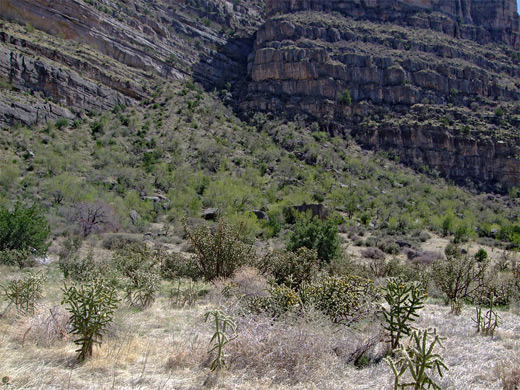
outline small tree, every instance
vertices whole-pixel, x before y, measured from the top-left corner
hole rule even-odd
[[[87,236],[93,233],[99,233],[109,231],[117,230],[118,226],[119,226],[116,214],[113,208],[99,200],[94,202],[78,202],[73,208],[71,215],[71,220],[77,224],[82,235]]]
[[[348,89],[344,89],[343,93],[340,95],[339,99],[339,103],[343,105],[349,106],[352,104],[352,100],[350,92]]]
[[[36,254],[41,256],[45,255],[50,244],[47,241],[50,235],[50,228],[41,208],[34,204],[29,207],[24,207],[21,203],[17,202],[12,211],[5,207],[0,207],[0,251],[10,251],[15,250],[17,251],[30,250]]]
[[[450,244],[445,248],[446,260],[437,261],[433,265],[433,271],[432,275],[435,282],[438,287],[446,296],[447,300],[452,306],[452,312],[457,315],[460,311],[460,300],[465,298],[477,292],[482,287],[487,268],[489,262],[484,259],[480,256],[479,261],[474,257],[462,253],[458,246]]]
[[[184,231],[196,252],[196,260],[197,266],[205,279],[210,280],[221,277],[230,277],[236,269],[246,264],[250,258],[255,256],[251,246],[246,245],[242,240],[242,225],[237,229],[232,227],[221,218],[214,232],[204,224],[191,231],[185,223]]]
[[[313,218],[304,214],[298,218],[294,227],[294,231],[290,234],[287,249],[292,252],[302,247],[316,250],[319,259],[329,264],[331,260],[338,257],[340,253],[340,244],[337,225],[334,221],[329,219],[324,221],[316,217]]]

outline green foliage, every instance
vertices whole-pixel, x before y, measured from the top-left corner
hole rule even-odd
[[[36,260],[33,252],[29,249],[14,249],[10,250],[4,250],[0,251],[0,264],[10,265],[13,266],[17,266],[21,269],[22,268],[31,267],[36,265]]]
[[[160,267],[162,276],[167,279],[183,278],[188,278],[194,280],[200,279],[201,275],[195,261],[192,257],[187,257],[182,255],[178,253],[172,253],[170,254],[164,254],[161,259],[161,263]]]
[[[215,357],[210,366],[211,371],[219,370],[226,367],[224,348],[235,337],[230,337],[228,332],[236,333],[236,325],[231,317],[222,311],[220,310],[214,310],[205,313],[205,322],[208,322],[212,316],[215,327],[214,333],[210,341],[211,347],[208,353],[215,352]]]
[[[31,250],[36,254],[41,256],[45,255],[50,244],[51,243],[47,243],[50,233],[50,227],[41,209],[35,204],[29,207],[24,207],[21,203],[17,202],[11,212],[5,207],[0,207],[0,250]]]
[[[338,257],[340,253],[340,243],[337,225],[331,218],[324,221],[316,217],[313,218],[308,215],[301,215],[297,220],[293,230],[289,236],[287,247],[288,251],[294,251],[302,247],[316,250],[319,260],[329,264],[331,260]]]
[[[384,327],[389,333],[390,339],[390,343],[392,350],[399,348],[402,335],[410,335],[413,329],[411,324],[418,316],[417,311],[424,307],[424,301],[427,296],[423,288],[419,282],[405,282],[400,278],[389,278],[386,283],[386,287],[383,296],[389,307],[382,307],[382,313],[385,320]]]
[[[438,261],[433,264],[432,275],[433,279],[437,286],[446,296],[447,300],[452,306],[452,310],[454,314],[460,313],[460,301],[475,293],[482,288],[484,279],[489,262],[485,260],[478,262],[475,257],[463,254],[458,246],[451,244],[445,248],[446,259]]]
[[[60,130],[67,126],[68,126],[69,123],[67,119],[65,118],[61,118],[55,121],[55,127]]]
[[[303,304],[310,304],[328,316],[334,322],[348,325],[360,319],[372,309],[372,305],[379,297],[379,292],[371,280],[352,275],[348,275],[343,277],[326,277],[308,284],[302,285],[299,291],[299,296]]]
[[[441,390],[441,387],[433,380],[432,376],[436,371],[441,378],[443,375],[443,370],[448,370],[442,356],[435,352],[435,347],[438,343],[442,348],[441,339],[435,328],[433,331],[429,330],[415,330],[411,333],[408,347],[401,346],[395,353],[400,357],[395,361],[389,358],[384,358],[392,369],[394,376],[394,390],[412,388],[416,390],[429,389]],[[403,381],[403,376],[408,373],[409,379]]]
[[[345,89],[339,98],[339,103],[343,105],[349,106],[352,104],[352,100],[350,92],[348,89]]]
[[[38,272],[36,273],[30,272],[24,276],[7,282],[2,288],[6,297],[16,308],[24,313],[33,314],[35,302],[42,297],[43,282],[45,281],[45,277]]]
[[[166,255],[163,249],[157,247],[152,249],[145,245],[139,244],[131,244],[118,251],[114,257],[113,262],[116,268],[123,276],[121,283],[126,293],[126,298],[133,306],[148,307],[155,301],[156,295],[159,287],[160,277],[160,267],[163,259]]]
[[[242,240],[242,227],[234,228],[225,221],[221,219],[213,232],[208,226],[202,225],[191,231],[185,224],[184,230],[186,236],[195,250],[196,254],[196,263],[199,270],[204,278],[209,281],[221,277],[230,277],[234,271],[251,261],[255,255],[251,246],[246,245]]]
[[[82,361],[92,356],[94,343],[101,345],[103,335],[106,331],[113,318],[113,314],[117,306],[118,300],[115,288],[106,284],[103,280],[98,279],[88,284],[64,286],[62,290],[64,295],[62,305],[67,304],[67,309],[70,313],[70,323],[72,328],[71,333],[77,337],[74,342],[79,346],[77,360]]]
[[[303,247],[297,249],[296,252],[283,252],[269,253],[263,260],[260,269],[272,276],[275,283],[280,285],[284,285],[291,288],[298,289],[303,282],[309,282],[314,274],[319,270],[319,262],[316,251]]]

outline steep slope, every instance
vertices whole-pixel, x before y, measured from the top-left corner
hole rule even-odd
[[[0,17],[10,22],[19,22],[22,26],[3,22],[0,38],[0,71],[4,86],[16,92],[41,92],[47,101],[28,102],[12,97],[0,107],[0,125],[11,125],[18,121],[27,124],[72,114],[48,104],[48,99],[76,111],[93,109],[100,110],[112,109],[117,104],[131,105],[152,95],[155,87],[161,79],[184,79],[192,77],[207,84],[222,85],[245,73],[245,66],[252,42],[249,37],[262,21],[263,3],[257,0],[244,2],[210,1],[160,1],[156,2],[138,1],[86,1],[74,0],[65,2],[10,0],[0,3]]]

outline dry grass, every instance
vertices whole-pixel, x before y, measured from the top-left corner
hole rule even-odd
[[[74,338],[65,333],[67,313],[59,304],[61,277],[53,266],[43,267],[48,277],[44,290],[46,295],[33,316],[21,316],[10,309],[0,320],[0,376],[9,375],[14,389],[242,389],[390,389],[392,375],[386,364],[380,361],[386,348],[379,325],[372,323],[360,323],[355,330],[338,326],[311,309],[302,316],[292,315],[276,320],[244,313],[238,296],[262,294],[267,286],[265,278],[252,268],[240,269],[232,280],[204,286],[211,292],[194,305],[181,308],[173,308],[169,296],[170,283],[163,282],[158,299],[151,308],[141,311],[122,305],[116,313],[114,322],[103,340],[102,348],[96,348],[92,359],[83,364],[76,363]],[[421,327],[437,327],[440,334],[445,337],[443,354],[450,370],[440,382],[445,390],[466,388],[477,389],[514,389],[519,379],[520,333],[519,316],[512,312],[501,312],[502,321],[494,339],[475,334],[472,320],[474,309],[466,306],[459,317],[450,315],[448,307],[428,303],[422,311],[417,325]],[[226,347],[228,368],[217,375],[208,369],[209,356],[207,352],[213,330],[211,325],[203,322],[203,313],[218,306],[233,316],[238,325],[236,338]],[[222,288],[230,282],[241,294],[228,299],[223,297]],[[18,270],[1,268],[6,276]],[[6,302],[1,302],[0,309],[5,308]],[[355,367],[354,360],[363,366]]]

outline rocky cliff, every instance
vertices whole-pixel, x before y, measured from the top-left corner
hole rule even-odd
[[[254,50],[249,59],[248,73],[249,77],[248,98],[241,105],[246,110],[263,110],[307,115],[333,133],[352,133],[364,146],[397,152],[402,161],[419,167],[428,166],[457,181],[464,181],[468,178],[502,186],[519,185],[518,139],[517,102],[520,97],[520,76],[519,57],[516,51],[518,15],[510,13],[513,3],[493,4],[501,13],[495,21],[478,22],[483,4],[450,2],[452,9],[442,2],[370,2],[359,4],[354,1],[296,1],[268,1],[269,18],[257,35]],[[456,109],[455,119],[451,118],[451,108]]]
[[[55,2],[48,0],[7,0],[0,3],[0,17],[5,20],[1,29],[0,74],[11,91],[41,93],[45,100],[38,100],[39,105],[47,107],[50,100],[76,111],[95,109],[103,110],[111,109],[117,104],[133,104],[152,95],[152,91],[160,79],[187,79],[192,77],[208,85],[222,85],[245,74],[246,60],[252,45],[250,37],[262,21],[263,3],[253,0],[244,2],[180,0],[172,2],[164,1],[151,2],[136,0],[120,2],[90,0],[85,2],[77,0]],[[28,124],[54,117],[49,109],[43,117],[38,110],[31,110],[29,105],[29,111],[13,109],[0,111],[0,125],[11,125],[16,122]]]

